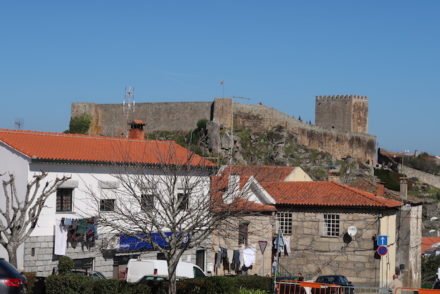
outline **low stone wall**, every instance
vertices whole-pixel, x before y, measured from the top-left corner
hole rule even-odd
[[[437,188],[440,188],[440,176],[437,176],[415,169],[409,167],[404,165],[403,168],[401,164],[399,164],[398,168],[400,173],[406,174],[405,175],[410,178],[413,177],[417,178],[421,181]]]

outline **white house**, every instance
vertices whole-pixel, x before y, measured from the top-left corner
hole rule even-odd
[[[110,191],[121,185],[116,176],[122,173],[140,173],[153,177],[160,175],[160,166],[172,166],[187,165],[194,168],[182,170],[182,176],[188,177],[197,176],[207,180],[202,190],[209,191],[209,177],[214,164],[194,154],[172,141],[160,141],[144,140],[143,122],[134,121],[128,138],[116,138],[54,133],[0,129],[0,173],[13,173],[17,180],[18,195],[23,195],[27,183],[36,174],[43,171],[48,173],[48,181],[65,175],[71,178],[59,187],[58,191],[49,197],[31,236],[19,250],[18,267],[28,272],[36,272],[38,276],[48,276],[57,265],[57,255],[54,254],[55,234],[54,228],[62,222],[67,227],[74,220],[76,230],[68,237],[80,236],[85,238],[73,248],[75,242],[67,242],[66,255],[74,259],[77,267],[92,269],[100,272],[109,277],[117,277],[130,257],[141,254],[126,247],[117,247],[120,240],[107,238],[102,229],[96,227],[94,221],[91,217],[96,216],[98,209],[102,211],[114,209],[115,206],[120,205],[121,197],[112,199]],[[199,265],[205,267],[206,258],[204,248],[195,248],[183,257],[186,261],[196,262],[196,256]],[[0,257],[8,258],[6,251],[0,247]],[[90,195],[97,195],[105,199],[96,199]],[[65,237],[57,237],[57,243]],[[0,199],[0,205],[4,205],[4,200]],[[191,194],[187,203],[191,203]],[[178,188],[174,193],[179,193]],[[91,237],[85,236],[90,233]]]

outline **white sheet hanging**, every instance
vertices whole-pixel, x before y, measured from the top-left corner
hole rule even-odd
[[[55,229],[55,235],[54,254],[57,255],[64,255],[66,254],[67,242],[67,235],[68,231],[67,227],[61,224],[61,220],[56,220]]]

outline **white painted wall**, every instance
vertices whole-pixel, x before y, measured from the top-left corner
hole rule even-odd
[[[31,163],[31,175],[41,170],[48,172],[48,180],[54,180],[57,176],[60,177],[66,175],[71,177],[71,181],[76,181],[79,186],[73,190],[73,213],[56,213],[56,192],[47,199],[45,208],[43,209],[36,227],[31,236],[48,236],[54,234],[53,229],[57,219],[64,217],[71,218],[79,218],[95,216],[98,210],[98,204],[93,198],[92,193],[96,193],[97,196],[101,195],[101,189],[99,185],[99,181],[110,182],[114,182],[118,180],[113,176],[121,173],[121,169],[115,166],[103,165],[67,164],[45,163]],[[206,175],[206,186],[202,192],[204,195],[208,195],[209,185],[209,177]],[[157,175],[160,170],[150,169],[142,172],[146,174]],[[196,195],[191,196],[196,197]]]
[[[14,174],[16,181],[17,185],[16,189],[18,194],[20,198],[24,199],[26,190],[26,186],[28,178],[29,170],[29,159],[25,156],[17,152],[10,148],[6,145],[0,142],[0,174],[6,173],[10,173]],[[21,246],[17,253],[19,262],[17,268],[22,269],[24,264],[22,263],[24,251],[23,250],[23,246]],[[8,255],[5,249],[0,245],[0,257],[8,259]],[[5,204],[5,200],[2,190],[0,193],[0,207],[4,208]],[[2,179],[7,179],[8,177],[3,176]]]
[[[380,218],[380,235],[388,235],[388,253],[380,258],[380,287],[386,287],[392,281],[392,277],[395,273],[397,255],[396,257],[396,250],[397,246],[396,241],[396,234],[397,230],[396,223],[396,215],[384,216]]]

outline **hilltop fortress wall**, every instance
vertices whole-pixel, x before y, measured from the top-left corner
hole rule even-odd
[[[160,103],[137,103],[132,118],[141,119],[146,123],[146,132],[159,131],[189,131],[194,129],[200,119],[212,120],[228,130],[234,124],[234,128],[249,128],[256,132],[260,132],[269,130],[276,126],[281,125],[291,132],[297,135],[298,143],[318,150],[327,152],[338,158],[349,156],[371,163],[376,163],[376,137],[363,133],[356,133],[321,127],[304,123],[290,116],[275,109],[262,105],[254,105],[237,103],[228,98],[216,99],[212,102],[182,102]],[[93,135],[118,136],[126,136],[128,119],[124,114],[122,104],[73,103],[71,116],[73,117],[86,113],[91,114],[92,122],[88,132]]]

